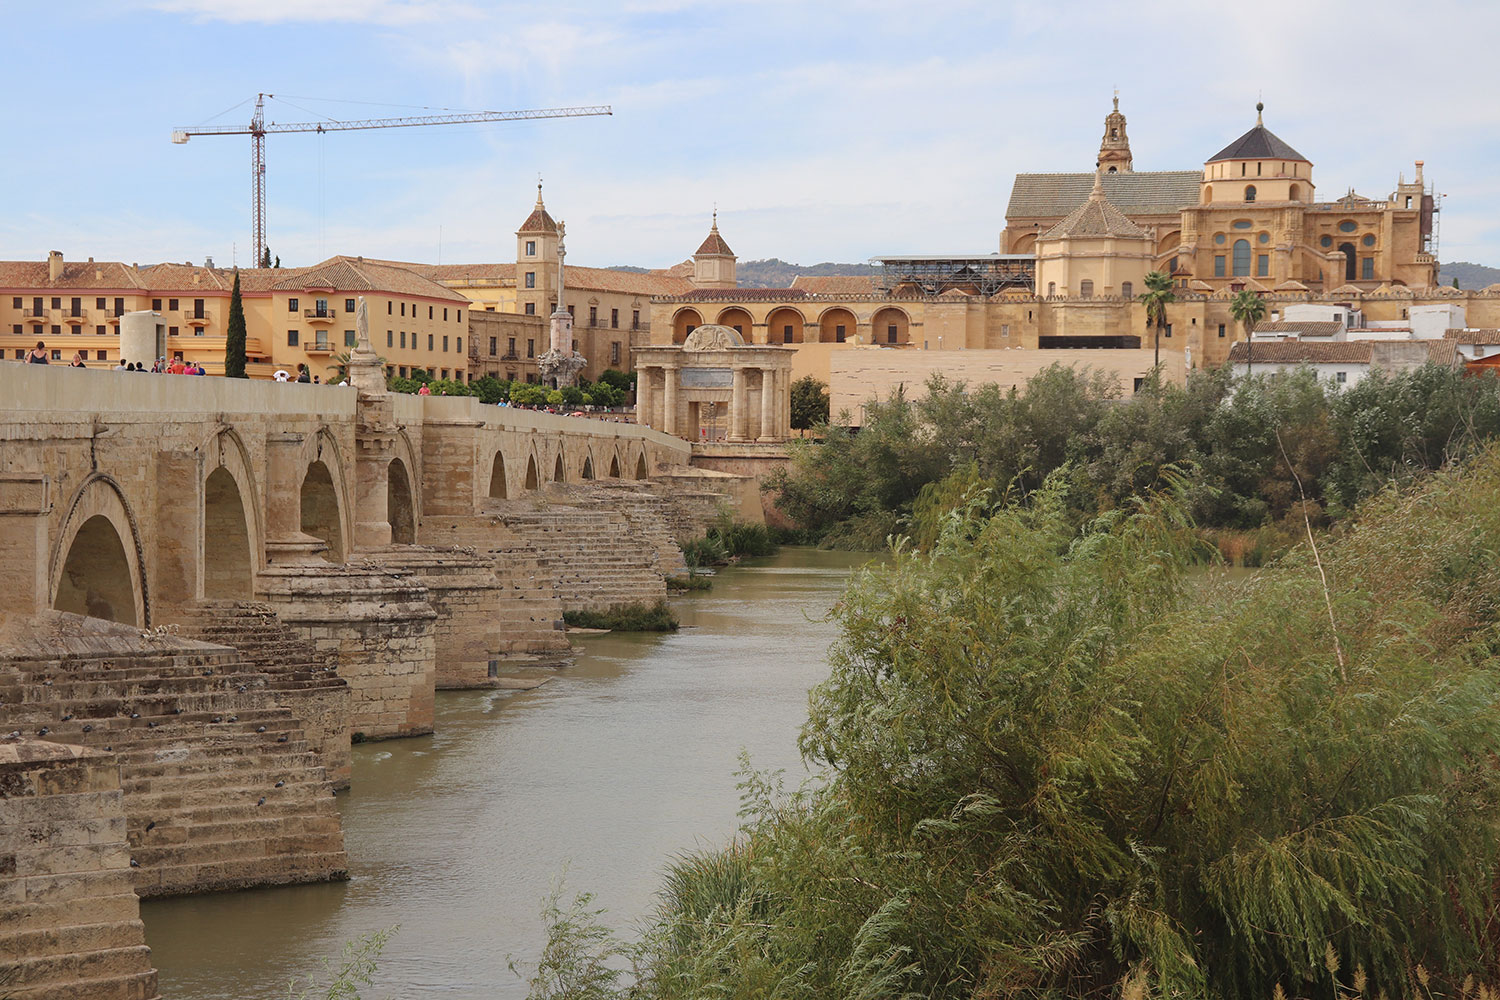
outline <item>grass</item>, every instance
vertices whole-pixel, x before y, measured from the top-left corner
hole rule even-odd
[[[676,616],[663,599],[651,604],[638,603],[613,605],[602,611],[565,611],[563,617],[566,624],[573,627],[635,632],[661,632],[678,630],[680,624]]]
[[[668,590],[674,592],[702,591],[712,589],[712,577],[705,575],[690,573],[686,575],[666,578],[665,582]]]
[[[741,558],[772,555],[777,551],[778,545],[771,531],[763,524],[736,522],[726,516],[710,527],[702,538],[680,542],[687,565],[691,568],[702,566],[723,566]]]

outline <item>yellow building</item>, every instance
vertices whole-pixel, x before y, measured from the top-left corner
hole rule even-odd
[[[335,357],[354,346],[356,299],[367,299],[373,345],[385,357],[391,374],[406,375],[416,368],[428,369],[434,376],[466,379],[469,368],[466,348],[468,300],[445,287],[405,269],[353,257],[335,257],[309,268],[240,270],[241,295],[246,317],[248,370],[252,377],[269,378],[278,369],[295,372],[299,363],[326,380],[336,372]],[[69,263],[55,250],[45,262],[0,261],[0,352],[18,361],[39,341],[45,343],[55,363],[67,364],[77,352],[90,367],[113,366],[120,361],[120,320],[126,312],[155,312],[165,355],[199,363],[210,374],[222,374],[234,270],[184,264],[130,265],[114,262]],[[124,358],[150,366],[155,357]]]

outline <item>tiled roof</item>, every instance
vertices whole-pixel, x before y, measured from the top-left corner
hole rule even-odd
[[[812,276],[803,275],[795,278],[791,287],[816,295],[835,294],[873,295],[875,287],[874,278],[870,276],[836,275]]]
[[[1427,345],[1429,361],[1436,364],[1454,367],[1461,361],[1456,342],[1445,340],[1427,340],[1422,342]]]
[[[1230,363],[1243,363],[1248,360],[1253,364],[1263,363],[1272,364],[1337,363],[1369,364],[1371,358],[1371,341],[1321,343],[1294,341],[1257,342],[1251,345],[1241,340],[1231,346],[1229,357]]]
[[[1258,333],[1282,333],[1299,334],[1310,337],[1323,337],[1334,336],[1343,328],[1341,323],[1334,321],[1308,321],[1304,322],[1288,321],[1274,321],[1259,323],[1254,330]]]
[[[1258,124],[1205,162],[1210,163],[1226,160],[1261,159],[1296,160],[1309,163],[1306,158],[1262,125]]]
[[[70,289],[118,288],[123,289],[147,287],[136,269],[118,262],[68,262],[64,264],[62,274],[57,281],[50,280],[48,261],[0,261],[0,288],[15,289],[40,289],[45,288]]]
[[[467,299],[443,285],[402,266],[374,262],[363,258],[338,256],[311,267],[292,271],[271,286],[273,291],[299,291],[304,289],[329,287],[341,291],[377,291],[441,299],[467,303]]]
[[[1078,237],[1107,237],[1137,239],[1145,239],[1146,233],[1110,202],[1100,189],[1096,188],[1086,201],[1075,209],[1064,219],[1038,239],[1043,240]]]
[[[554,234],[558,232],[558,227],[545,208],[542,198],[541,184],[538,182],[538,194],[536,203],[532,212],[517,230],[517,234],[526,233]]]
[[[492,281],[496,283],[514,282],[515,262],[462,264],[428,264],[381,260],[376,259],[375,263],[401,267],[434,281]]]
[[[702,255],[714,255],[733,256],[733,252],[720,235],[715,222],[708,235],[695,253],[695,256]]]
[[[1169,215],[1199,201],[1200,171],[1162,171],[1105,174],[1103,178],[1104,194],[1114,206],[1128,215]],[[1016,175],[1006,213],[1007,220],[1023,218],[1056,218],[1065,216],[1087,200],[1094,182],[1094,173],[1024,173]]]
[[[693,289],[692,282],[687,278],[665,271],[632,272],[601,268],[567,266],[565,272],[565,286],[571,289],[600,291],[649,296],[677,295],[689,292]]]
[[[1451,329],[1445,332],[1444,339],[1456,343],[1463,343],[1479,345],[1493,345],[1500,344],[1500,329]]]

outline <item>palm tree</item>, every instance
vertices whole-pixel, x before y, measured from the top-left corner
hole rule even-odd
[[[1235,295],[1230,304],[1231,317],[1245,328],[1247,343],[1247,375],[1253,371],[1253,329],[1265,316],[1267,309],[1264,299],[1257,293],[1249,289],[1243,289]]]
[[[1172,279],[1166,272],[1152,271],[1145,275],[1144,281],[1147,291],[1139,296],[1139,301],[1145,304],[1148,327],[1155,326],[1155,345],[1154,364],[1159,366],[1159,352],[1161,331],[1166,324],[1166,313],[1167,305],[1175,301]]]
[[[347,377],[352,357],[352,350],[346,350],[333,355],[330,359],[333,363],[326,366],[327,370],[336,372],[335,378],[341,380]],[[383,369],[386,361],[384,357],[376,357],[379,363]]]

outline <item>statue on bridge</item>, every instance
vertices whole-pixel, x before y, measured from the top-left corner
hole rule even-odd
[[[384,368],[380,357],[375,353],[370,340],[367,301],[362,295],[358,300],[356,316],[356,345],[350,356],[348,367],[348,380],[359,392],[367,394],[384,394],[387,390]]]
[[[550,348],[537,359],[538,371],[543,384],[562,388],[576,384],[578,374],[587,364],[586,359],[573,351],[573,315],[567,311],[563,298],[564,283],[565,233],[565,223],[558,222],[558,291],[557,306],[550,318]]]

